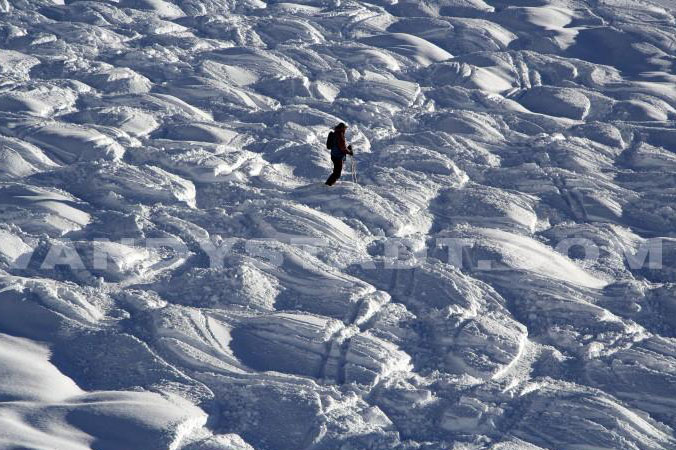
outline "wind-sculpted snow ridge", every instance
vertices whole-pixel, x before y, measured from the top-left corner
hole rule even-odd
[[[668,0],[605,0],[601,2],[537,0],[300,0],[288,2],[245,0],[0,1],[0,448],[145,450],[526,449],[674,449],[676,439],[676,4]],[[324,139],[338,122],[346,122],[356,158],[346,161],[343,178],[331,189],[322,183],[332,168]]]

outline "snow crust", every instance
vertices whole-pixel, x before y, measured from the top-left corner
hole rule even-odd
[[[288,1],[232,0],[0,1],[0,449],[341,450],[356,449],[676,449],[676,32],[676,5],[671,0],[519,0],[302,0]],[[331,189],[322,184],[332,167],[324,143],[329,129],[345,121],[356,157],[346,161],[342,179]]]

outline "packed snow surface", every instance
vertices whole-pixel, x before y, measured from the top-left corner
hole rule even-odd
[[[461,449],[676,449],[676,3],[671,0],[363,0],[120,0],[102,1],[0,0],[0,449],[212,450]],[[332,168],[324,141],[329,130],[342,120],[355,151],[334,188],[322,185]]]

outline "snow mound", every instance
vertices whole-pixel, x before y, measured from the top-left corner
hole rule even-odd
[[[2,380],[0,384],[0,422],[3,432],[0,436],[0,445],[18,445],[37,448],[47,448],[54,445],[66,448],[89,448],[90,443],[109,447],[142,445],[146,448],[165,448],[178,445],[185,435],[205,424],[206,416],[201,410],[179,398],[168,399],[154,393],[140,392],[114,392],[86,393],[51,363],[49,348],[29,340],[0,333],[0,356]],[[17,408],[7,407],[13,402],[20,402],[21,406]]]
[[[585,446],[612,447],[618,445],[643,445],[655,448],[663,448],[673,445],[673,438],[666,433],[650,418],[637,414],[611,398],[591,389],[585,389],[559,382],[549,381],[540,385],[533,385],[530,392],[526,391],[523,395],[526,412],[521,423],[512,434],[530,442],[536,435],[548,446]],[[566,413],[547,411],[547,404],[553,401],[557,402]],[[607,427],[603,424],[614,424]]]
[[[0,333],[0,362],[2,383],[0,387],[0,398],[2,402],[19,401],[58,402],[83,393],[72,380],[60,373],[49,361],[50,354],[48,349],[29,340]]]
[[[54,159],[68,164],[84,160],[120,160],[124,154],[124,148],[118,142],[94,129],[75,125],[54,122],[45,124],[30,126],[12,130],[14,135],[43,149]]]
[[[175,19],[184,15],[181,9],[177,6],[169,2],[161,0],[124,0],[120,2],[120,6],[127,8],[130,8],[153,12],[156,16],[168,19]]]
[[[410,371],[410,357],[391,344],[367,334],[356,334],[354,329],[346,328],[338,321],[308,315],[288,314],[281,313],[273,316],[266,316],[248,323],[241,328],[233,330],[233,340],[231,344],[235,354],[246,364],[258,370],[271,370],[330,380],[340,383],[351,382],[375,384],[381,376],[385,376],[395,371]]]
[[[483,228],[476,230],[478,239],[474,246],[488,252],[497,251],[500,256],[499,262],[511,270],[531,272],[546,277],[567,282],[579,286],[598,289],[606,286],[607,282],[592,275],[566,257],[532,238],[496,229]]]
[[[434,62],[444,61],[453,57],[450,53],[422,38],[405,33],[392,33],[388,34],[380,35],[360,39],[360,42],[376,47],[386,49],[412,59],[415,62],[424,66],[428,65]]]
[[[41,63],[38,58],[13,50],[1,49],[0,52],[0,65],[2,72],[5,76],[19,80],[26,80],[30,79],[29,73],[32,68]]]
[[[5,222],[16,224],[26,231],[33,232],[43,232],[54,235],[62,235],[70,231],[81,229],[89,223],[91,218],[88,213],[76,207],[79,200],[60,191],[31,186],[9,185],[0,188],[0,204],[2,208],[1,212]]]
[[[26,142],[17,139],[2,137],[0,140],[0,159],[3,163],[0,169],[0,178],[9,180],[22,178],[50,169],[56,168],[57,164],[47,157],[42,150],[35,146]]]
[[[72,192],[93,203],[106,204],[114,207],[123,208],[140,200],[152,204],[161,202],[168,203],[182,202],[190,206],[195,206],[195,188],[193,183],[158,167],[150,165],[136,166],[117,161],[108,162],[84,163],[80,165],[73,165],[68,168],[52,175],[61,184]]]
[[[518,101],[532,112],[580,120],[584,119],[588,114],[591,105],[589,99],[577,90],[566,88],[558,88],[539,86],[528,90],[518,98]]]
[[[534,231],[537,222],[537,218],[534,208],[533,199],[503,190],[470,186],[466,186],[460,189],[443,191],[436,201],[434,210],[438,218],[437,220],[440,225],[455,224],[463,222],[478,226],[489,224],[501,228],[513,228]]]
[[[159,126],[153,115],[141,109],[123,106],[119,107],[109,107],[93,108],[80,111],[69,116],[69,119],[74,122],[83,124],[88,123],[105,126],[114,127],[130,135],[138,137],[145,136],[152,132]]]

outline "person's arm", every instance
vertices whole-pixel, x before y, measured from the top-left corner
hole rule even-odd
[[[346,142],[344,136],[339,136],[338,142],[338,146],[342,153],[345,154],[352,154],[352,153],[351,149],[347,147]]]

